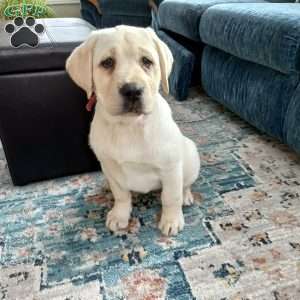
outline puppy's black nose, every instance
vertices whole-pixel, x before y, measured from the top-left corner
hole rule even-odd
[[[126,83],[121,87],[119,91],[122,96],[126,99],[128,100],[135,101],[140,100],[141,97],[143,92],[143,89],[138,87],[135,83]]]

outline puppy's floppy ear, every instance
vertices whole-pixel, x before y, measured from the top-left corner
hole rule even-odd
[[[159,38],[153,30],[152,28],[148,27],[146,30],[149,32],[155,44],[159,57],[161,74],[161,78],[162,88],[164,93],[167,94],[169,93],[169,88],[168,79],[172,69],[173,61],[173,56],[170,50],[166,44]]]
[[[96,32],[92,32],[85,42],[84,42],[73,50],[73,51],[66,61],[66,69],[73,81],[80,87],[86,91],[88,99],[90,98],[93,92],[93,51],[97,38]]]

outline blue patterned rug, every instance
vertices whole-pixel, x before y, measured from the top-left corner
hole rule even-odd
[[[197,143],[202,161],[201,175],[192,188],[197,202],[191,207],[184,207],[186,225],[184,231],[176,237],[163,237],[157,228],[157,222],[160,210],[159,193],[135,196],[133,215],[127,230],[114,236],[105,227],[105,216],[112,204],[111,196],[102,194],[103,177],[98,172],[48,181],[17,188],[11,184],[3,151],[0,145],[0,299],[23,299],[87,300],[102,299],[108,300],[201,299],[223,300],[236,299],[300,299],[300,158],[283,145],[259,133],[244,122],[207,97],[194,91],[188,101],[181,103],[170,101],[174,116],[183,132]]]

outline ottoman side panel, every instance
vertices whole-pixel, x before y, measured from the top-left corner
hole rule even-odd
[[[0,135],[6,156],[13,183],[17,185],[22,185],[30,182],[95,170],[99,169],[99,164],[88,145],[88,135],[92,114],[85,111],[86,96],[69,78],[65,71],[57,71],[2,75],[0,77]]]

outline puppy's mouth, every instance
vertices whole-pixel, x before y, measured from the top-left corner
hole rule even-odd
[[[143,106],[142,101],[138,100],[136,101],[125,101],[123,107],[123,113],[133,115],[139,115],[144,114],[144,110]]]

